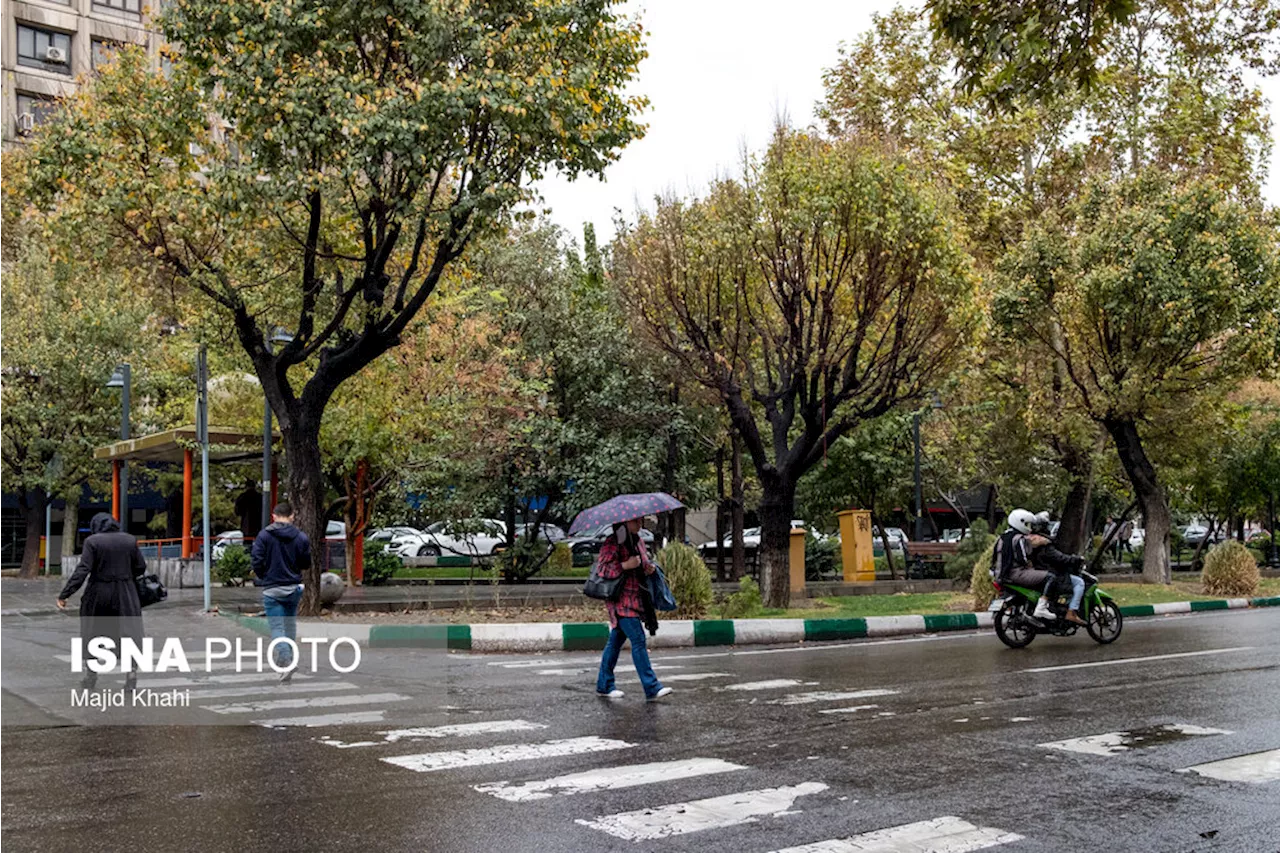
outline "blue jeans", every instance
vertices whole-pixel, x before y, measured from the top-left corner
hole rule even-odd
[[[1081,605],[1086,585],[1084,579],[1072,573],[1069,577],[1072,588],[1072,595],[1068,609],[1072,611],[1078,611]]]
[[[297,642],[297,612],[302,596],[302,590],[300,586],[287,596],[279,597],[263,594],[263,603],[272,639],[287,637]],[[292,651],[287,645],[277,645],[275,659],[278,666],[288,666],[292,661]]]
[[[602,658],[597,681],[597,692],[604,693],[611,692],[615,687],[614,670],[620,655],[623,644],[629,640],[631,645],[632,660],[643,687],[646,697],[653,698],[662,687],[654,672],[648,655],[644,627],[641,619],[633,617],[620,617],[617,621],[619,626],[611,630]]]

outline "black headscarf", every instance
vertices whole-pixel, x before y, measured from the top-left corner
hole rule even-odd
[[[118,521],[108,513],[101,512],[94,515],[90,522],[90,533],[94,534],[114,532],[119,532],[121,529]]]

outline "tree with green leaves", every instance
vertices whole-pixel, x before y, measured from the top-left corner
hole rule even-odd
[[[913,179],[909,165],[870,143],[828,140],[780,128],[766,154],[748,164],[741,179],[716,182],[706,198],[687,202],[663,200],[619,238],[614,257],[619,282],[651,336],[696,379],[718,396],[755,467],[762,490],[762,587],[770,607],[785,607],[789,601],[788,536],[798,481],[819,462],[831,444],[858,425],[925,396],[950,371],[976,323],[975,280],[958,240],[947,197]]]
[[[1143,575],[1156,582],[1169,582],[1169,534],[1172,522],[1168,498],[1142,437],[1145,425],[1179,415],[1206,391],[1230,386],[1277,359],[1280,289],[1271,228],[1258,210],[1231,200],[1219,187],[1199,181],[1181,187],[1162,175],[1146,175],[1117,184],[1094,182],[1079,203],[1058,218],[1046,218],[1001,265],[995,316],[1011,347],[1030,340],[1062,362],[1081,405],[1109,434],[1142,511],[1146,533]]]
[[[598,174],[643,130],[635,119],[644,99],[623,94],[644,55],[640,24],[617,16],[614,3],[571,0],[477,4],[453,0],[298,6],[289,0],[177,0],[159,17],[163,32],[183,49],[170,75],[152,73],[142,52],[127,49],[91,83],[80,90],[16,158],[33,200],[59,212],[72,229],[98,232],[167,273],[186,313],[213,314],[246,353],[278,420],[288,461],[288,488],[300,527],[319,542],[324,527],[325,487],[319,439],[325,411],[339,387],[400,342],[452,264],[460,259],[473,239],[529,194],[527,186],[550,166],[567,175]],[[318,565],[305,580],[304,614],[318,609]],[[277,326],[292,332],[293,340],[272,350],[268,345]]]
[[[130,359],[138,367],[158,344],[160,331],[150,324],[147,308],[113,277],[71,258],[55,258],[42,234],[33,233],[12,239],[12,257],[5,264],[2,313],[8,319],[0,368],[4,423],[0,452],[6,488],[17,495],[27,538],[19,575],[32,578],[39,572],[39,546],[48,504],[59,497],[78,507],[84,483],[105,491],[105,465],[93,459],[93,449],[119,435],[121,411],[119,397],[103,387],[117,365]],[[74,509],[69,516],[74,531]]]

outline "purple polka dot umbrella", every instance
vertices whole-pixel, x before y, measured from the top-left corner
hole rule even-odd
[[[683,504],[669,494],[658,492],[650,493],[621,495],[579,513],[572,523],[569,534],[574,535],[585,530],[595,529],[606,524],[615,524],[656,514],[682,508]]]

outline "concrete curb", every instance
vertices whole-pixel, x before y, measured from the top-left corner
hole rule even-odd
[[[650,647],[688,647],[833,641],[966,630],[993,627],[992,612],[835,619],[763,619],[664,621],[658,634],[650,640]],[[299,635],[331,639],[345,637],[372,648],[433,648],[495,652],[586,651],[603,649],[609,633],[607,623],[529,623],[369,625],[300,621]],[[1257,607],[1280,607],[1280,596],[1122,606],[1121,613],[1128,618]],[[224,616],[253,632],[269,634],[265,618],[225,612]]]

